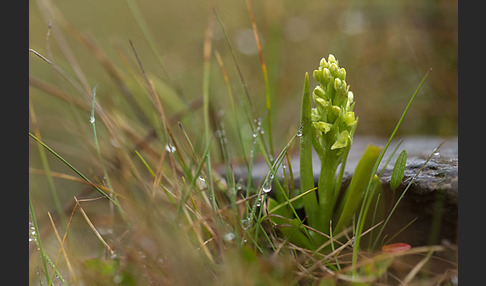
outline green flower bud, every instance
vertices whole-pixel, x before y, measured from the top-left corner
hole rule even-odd
[[[352,103],[354,100],[354,95],[352,91],[348,91],[348,103]]]
[[[325,83],[326,81],[326,76],[324,72],[323,68],[319,68],[319,69],[314,71],[313,74],[314,79],[319,82],[321,83]]]
[[[343,80],[341,85],[339,91],[344,98],[344,100],[346,100],[347,102],[348,96],[349,86],[348,86],[344,80]]]
[[[325,84],[325,83],[330,81],[331,79],[332,81],[332,76],[330,70],[327,68],[323,68],[322,72],[322,76],[323,80],[320,82]]]
[[[325,107],[329,106],[330,103],[324,99],[322,98],[317,97],[316,99],[315,97],[315,102],[319,105],[323,107]]]
[[[318,121],[316,122],[312,122],[312,125],[319,131],[323,132],[325,134],[331,130],[331,124],[322,121]]]
[[[334,83],[334,87],[336,91],[340,91],[341,90],[342,82],[339,78],[335,78]]]
[[[343,121],[345,122],[347,126],[352,126],[356,124],[355,116],[354,112],[346,112],[343,117]]]
[[[331,146],[331,150],[333,150],[343,148],[347,146],[349,142],[351,142],[352,139],[351,138],[348,131],[346,130],[345,130],[338,135],[336,140],[334,144]]]
[[[326,99],[327,97],[326,98],[326,93],[324,89],[320,86],[318,86],[314,89],[313,93],[314,97],[314,100],[316,100],[316,98],[321,98]]]
[[[338,63],[335,58],[334,55],[330,54],[329,53],[328,60],[329,64],[334,63],[338,64],[336,63]]]
[[[320,62],[320,66],[323,67],[327,67],[328,65],[328,64],[325,58],[322,58]]]
[[[340,116],[341,112],[341,108],[338,106],[332,105],[331,109],[332,115],[336,118]]]
[[[346,72],[344,68],[340,68],[339,71],[339,78],[344,81],[346,80]]]
[[[332,76],[334,77],[338,77],[339,75],[339,69],[337,64],[335,63],[331,63],[329,68]]]

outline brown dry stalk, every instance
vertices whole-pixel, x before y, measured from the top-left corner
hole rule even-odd
[[[47,213],[56,237],[60,245],[60,248],[57,257],[53,272],[55,272],[60,258],[61,253],[62,253],[69,271],[75,282],[76,285],[77,283],[75,274],[67,254],[65,249],[64,247],[69,229],[71,224],[74,213],[76,209],[77,205],[75,205],[67,225],[66,230],[62,239],[62,241],[59,235],[53,219],[49,211],[48,213]],[[49,282],[49,285],[51,285],[53,276]]]
[[[107,249],[110,253],[110,255],[114,255],[114,251],[112,249],[106,242],[101,235],[96,229],[96,228],[91,221],[84,210],[83,209],[80,204],[80,201],[74,196],[75,202],[76,200],[76,205],[78,205],[81,213],[88,224],[89,226],[100,241]]]

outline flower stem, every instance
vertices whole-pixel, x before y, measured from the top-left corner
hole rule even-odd
[[[318,224],[319,230],[326,234],[329,234],[330,219],[331,220],[334,207],[334,199],[335,177],[339,156],[338,158],[333,150],[325,149],[321,161],[321,169],[318,184],[319,206],[319,226]]]

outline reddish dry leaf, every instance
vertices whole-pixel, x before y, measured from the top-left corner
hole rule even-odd
[[[393,244],[385,245],[380,249],[385,253],[398,253],[409,249],[412,247],[408,244],[404,243],[395,243]]]

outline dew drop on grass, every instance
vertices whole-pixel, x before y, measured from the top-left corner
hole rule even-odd
[[[243,229],[245,230],[249,229],[252,225],[252,223],[250,219],[244,219],[241,221]]]
[[[262,198],[259,198],[256,204],[257,207],[260,207],[261,206]]]
[[[274,178],[273,174],[270,174],[267,181],[264,184],[262,188],[262,189],[265,193],[269,193],[272,189],[272,186],[273,176]]]
[[[95,117],[94,116],[90,116],[90,122],[92,125],[95,121]]]
[[[263,186],[263,190],[265,193],[269,193],[271,191],[272,187],[270,182],[268,182]]]
[[[223,237],[224,241],[229,242],[233,241],[235,238],[235,234],[233,232],[230,232],[226,233]]]
[[[171,144],[166,144],[165,147],[166,150],[171,153],[174,153],[176,150],[175,146],[174,146]]]
[[[270,162],[274,162],[274,157],[271,153],[270,155],[269,153],[268,158]]]
[[[114,252],[112,252],[110,256],[110,259],[118,259],[119,257],[118,253]]]
[[[36,240],[36,234],[34,225],[30,220],[29,223],[29,242],[35,242]]]
[[[197,183],[200,187],[201,188],[203,189],[207,187],[206,182],[204,178],[205,177],[199,176],[197,182]]]
[[[301,137],[302,135],[302,129],[299,129],[296,134],[297,137]]]

